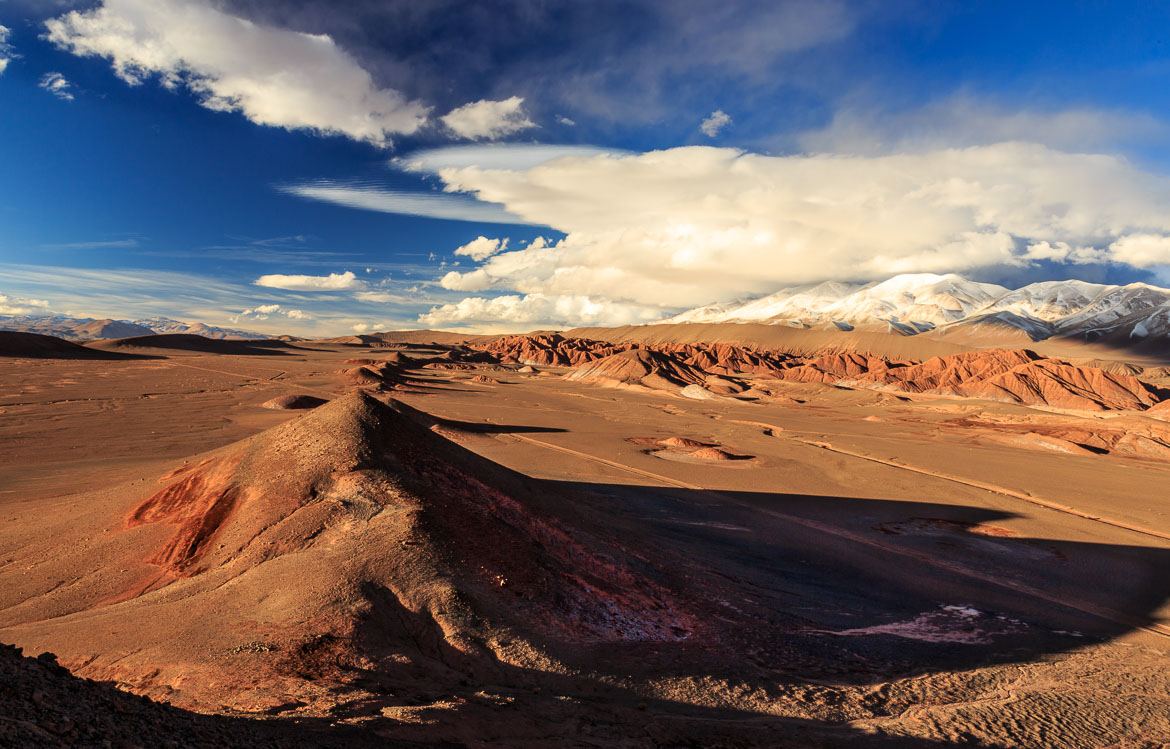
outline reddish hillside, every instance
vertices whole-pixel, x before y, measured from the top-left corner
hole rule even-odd
[[[817,358],[777,374],[781,379],[896,390],[911,393],[943,394],[1080,410],[1145,410],[1161,399],[1156,389],[1126,374],[1108,372],[1099,368],[1074,366],[1041,356],[1027,349],[1011,350],[998,349],[938,357],[922,362],[890,362],[854,354],[836,354]]]
[[[529,636],[572,649],[586,643],[671,643],[700,638],[703,618],[647,564],[608,539],[608,525],[563,513],[580,504],[465,450],[426,427],[429,419],[404,405],[352,392],[273,429],[203,456],[162,478],[166,485],[104,522],[101,533],[83,527],[84,543],[69,543],[53,558],[43,591],[25,577],[24,604],[5,610],[0,624],[20,642],[56,652],[83,676],[127,682],[178,704],[220,710],[225,705],[246,705],[251,712],[295,700],[334,706],[340,693],[368,689],[369,678],[381,678],[391,694],[410,684],[450,690],[469,674],[504,676],[499,664],[515,662],[520,651],[499,649]],[[88,571],[71,586],[51,585],[56,575],[76,577],[78,569]]]
[[[705,383],[707,376],[702,370],[685,363],[670,355],[642,349],[623,352],[589,362],[579,367],[565,378],[571,380],[609,384],[639,385],[655,389],[677,390],[688,385]]]

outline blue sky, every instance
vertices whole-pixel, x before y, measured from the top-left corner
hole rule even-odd
[[[318,335],[421,326],[493,330],[643,322],[691,307],[823,280],[874,280],[902,272],[951,272],[1012,285],[1050,278],[1170,282],[1170,86],[1170,8],[1162,3],[731,2],[549,1],[328,3],[309,0],[110,0],[78,3],[0,1],[0,60],[0,312],[133,318],[160,315],[266,331]]]

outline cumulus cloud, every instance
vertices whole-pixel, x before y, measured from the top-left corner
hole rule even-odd
[[[530,294],[526,295],[506,295],[493,298],[471,297],[454,303],[437,306],[419,317],[419,322],[434,327],[470,327],[482,330],[516,330],[518,326],[565,327],[595,324],[615,325],[648,322],[660,316],[658,309],[634,304],[620,304],[601,298],[573,295],[559,295]]]
[[[39,87],[47,91],[62,100],[73,100],[74,97],[70,90],[71,85],[67,79],[59,72],[50,72],[43,75],[39,82]]]
[[[244,319],[261,320],[266,320],[274,316],[281,316],[296,320],[313,320],[310,315],[299,309],[285,308],[278,304],[266,304],[243,310],[239,314],[233,321]]]
[[[0,315],[12,315],[45,314],[48,310],[49,302],[45,300],[10,296],[0,293]]]
[[[206,0],[106,0],[97,9],[71,12],[46,22],[49,39],[59,47],[77,55],[109,58],[118,76],[131,85],[157,74],[166,87],[186,86],[198,96],[202,105],[212,110],[240,112],[252,122],[263,125],[341,135],[381,146],[387,145],[391,135],[415,133],[427,120],[429,110],[420,103],[408,100],[398,91],[378,87],[369,73],[328,36],[307,34],[262,25],[228,14]]]
[[[507,238],[502,239],[491,239],[481,235],[472,241],[455,249],[453,254],[470,257],[473,261],[482,261],[495,254],[506,249],[509,241]]]
[[[502,206],[532,223],[550,226],[566,234],[562,240],[494,253],[471,271],[450,271],[439,280],[444,289],[472,292],[515,292],[534,299],[585,298],[602,304],[656,306],[664,311],[773,291],[783,285],[828,280],[873,280],[904,272],[967,272],[989,267],[1025,266],[1043,258],[1063,262],[1115,262],[1144,267],[1166,257],[1170,233],[1170,180],[1141,171],[1125,159],[1105,155],[1066,153],[1035,144],[1007,143],[877,156],[804,155],[775,157],[711,147],[690,147],[632,155],[567,156],[520,171],[457,167],[438,170],[447,190],[467,192]],[[499,310],[511,302],[469,301],[470,308]],[[450,317],[460,310],[457,305],[429,314]]]
[[[715,110],[710,116],[703,120],[700,126],[700,130],[709,137],[714,138],[727,126],[732,124],[732,118],[726,113],[721,110]]]
[[[1109,253],[1113,260],[1140,268],[1146,268],[1170,265],[1170,236],[1154,234],[1131,234],[1120,238],[1109,247]]]
[[[265,287],[299,291],[323,291],[356,290],[364,289],[366,285],[364,281],[357,279],[354,273],[349,270],[342,273],[332,273],[326,276],[292,275],[274,274],[264,275],[254,281],[255,285]]]
[[[527,129],[536,127],[523,110],[523,98],[514,96],[501,101],[482,100],[464,105],[441,117],[443,124],[458,137],[474,140],[480,139],[493,140]]]
[[[11,33],[10,29],[0,24],[0,74],[3,74],[12,58],[16,57],[14,49],[8,41]]]

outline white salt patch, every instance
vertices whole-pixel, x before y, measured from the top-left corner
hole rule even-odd
[[[998,633],[976,625],[976,620],[983,617],[982,612],[969,606],[947,605],[934,612],[925,612],[910,620],[836,631],[830,630],[811,630],[816,632],[838,636],[855,636],[886,635],[919,641],[935,643],[982,644],[989,642],[992,635],[1005,631],[1001,623]]]
[[[942,607],[943,610],[953,612],[965,617],[976,617],[982,615],[980,611],[971,607],[956,605],[948,605]]]

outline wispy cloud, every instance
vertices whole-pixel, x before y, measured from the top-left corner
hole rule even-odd
[[[451,220],[518,225],[528,223],[499,206],[479,201],[467,196],[453,194],[403,191],[361,183],[334,182],[322,180],[310,183],[278,186],[279,191],[300,197],[365,210]]]
[[[245,314],[249,328],[269,334],[290,333],[312,336],[340,335],[356,324],[377,321],[387,327],[418,327],[417,315],[442,299],[432,300],[425,294],[411,291],[405,282],[373,293],[378,295],[360,299],[361,291],[314,292],[302,293],[235,283],[198,274],[138,269],[104,270],[0,263],[5,295],[0,303],[15,311],[0,314],[48,314],[52,311],[73,316],[122,319],[161,317],[226,326],[236,324]]]
[[[393,160],[391,164],[405,170],[437,174],[443,169],[473,167],[496,170],[525,170],[560,158],[588,158],[606,155],[621,155],[630,153],[622,149],[583,145],[525,144],[477,144],[473,145],[459,145],[416,151]]]
[[[61,243],[43,244],[40,246],[44,249],[60,250],[65,249],[102,249],[133,248],[139,246],[139,240],[135,239],[125,239],[121,240],[105,240],[85,241]]]
[[[39,83],[39,87],[47,91],[58,98],[64,100],[73,100],[74,96],[70,91],[71,85],[67,79],[59,72],[50,72],[43,75]]]

